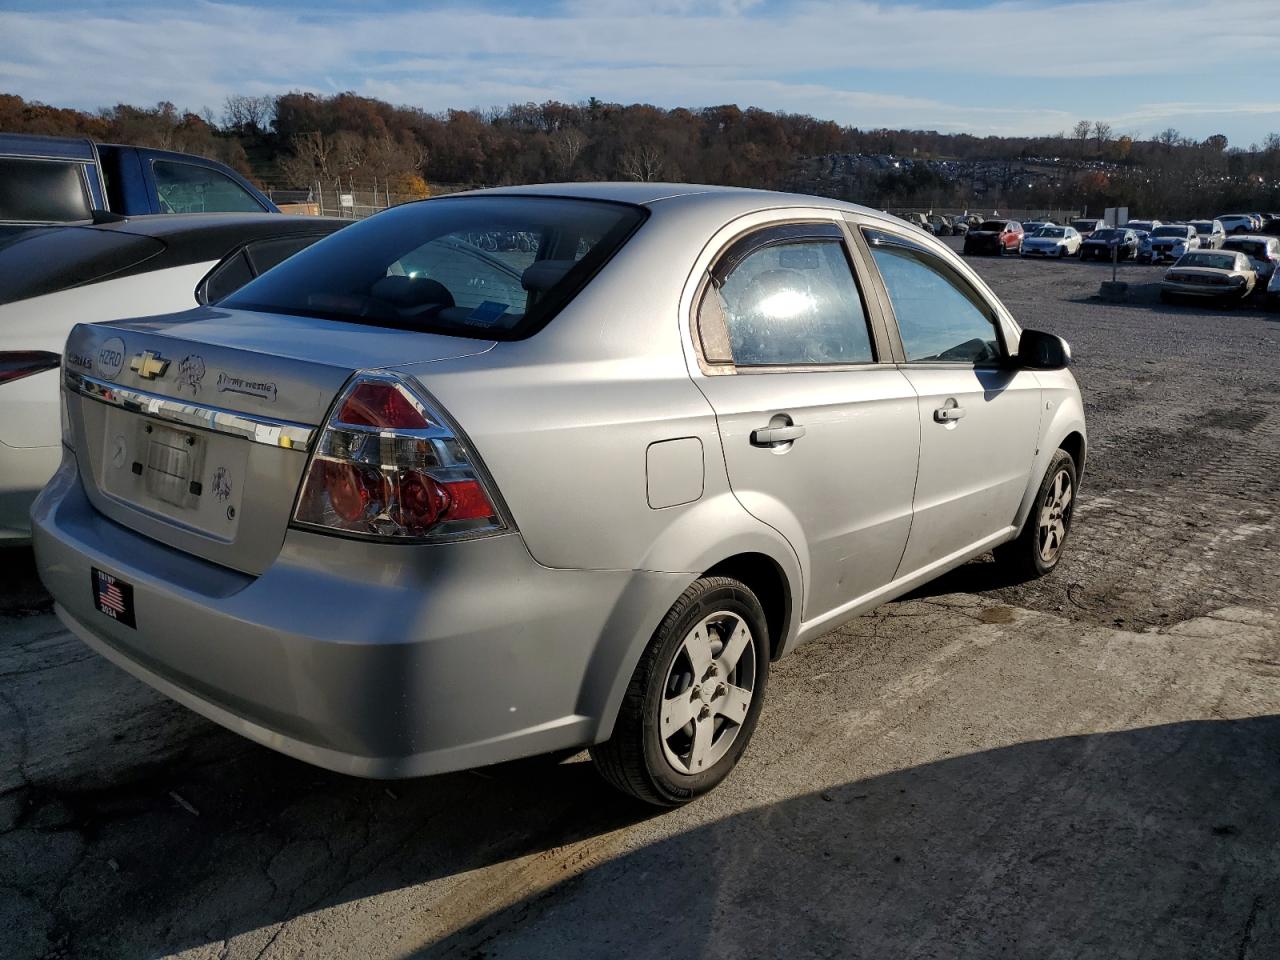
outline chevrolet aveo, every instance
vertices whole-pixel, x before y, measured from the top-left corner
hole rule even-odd
[[[610,783],[653,804],[680,804],[716,786],[742,757],[762,707],[771,663],[811,638],[986,551],[1023,576],[1045,575],[1060,561],[1086,454],[1085,420],[1064,341],[1020,327],[980,278],[941,243],[893,218],[838,202],[748,190],[644,184],[577,184],[480,192],[399,206],[316,243],[212,308],[74,328],[63,356],[64,460],[31,514],[39,569],[64,622],[92,648],[176,700],[255,741],[314,764],[363,777],[411,777],[586,746]]]

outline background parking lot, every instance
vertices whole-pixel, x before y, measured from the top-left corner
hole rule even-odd
[[[739,770],[719,791],[684,809],[657,815],[612,793],[579,756],[562,763],[541,759],[443,777],[387,784],[318,771],[247,742],[174,705],[83,648],[54,618],[25,553],[6,554],[0,610],[0,921],[4,957],[405,957],[736,956],[1273,958],[1280,954],[1280,591],[1275,504],[1280,487],[1280,317],[1251,308],[1161,307],[1145,286],[1126,306],[1092,299],[1110,265],[990,259],[972,261],[1022,323],[1069,339],[1089,419],[1090,456],[1068,553],[1054,576],[1031,584],[1005,583],[981,560],[810,644],[776,667],[758,733]],[[1125,266],[1122,279],[1154,285],[1162,270]]]

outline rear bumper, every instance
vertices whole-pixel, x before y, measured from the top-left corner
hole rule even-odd
[[[556,571],[535,563],[517,534],[432,547],[389,547],[289,530],[276,563],[254,578],[171,549],[122,527],[93,510],[69,454],[31,512],[38,568],[62,621],[87,644],[141,680],[206,717],[270,748],[329,769],[365,777],[404,777],[451,771],[595,742],[609,734],[613,716],[609,693],[637,637],[649,634],[688,582],[688,575],[622,571]],[[132,585],[136,630],[108,618],[94,607],[90,568],[98,567]]]
[[[1231,286],[1190,284],[1162,281],[1161,286],[1162,291],[1176,296],[1189,296],[1209,298],[1242,298],[1250,292],[1251,288],[1246,285]]]

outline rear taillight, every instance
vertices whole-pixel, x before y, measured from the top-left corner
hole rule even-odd
[[[38,373],[57,368],[60,363],[60,355],[49,351],[0,351],[0,385]]]
[[[293,518],[296,525],[350,535],[407,542],[438,542],[472,538],[506,530],[509,524],[473,451],[434,403],[406,380],[386,375],[361,375],[345,387],[311,457]]]

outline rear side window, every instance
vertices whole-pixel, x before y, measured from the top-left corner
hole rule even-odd
[[[86,221],[92,217],[92,204],[82,165],[78,163],[24,158],[0,157],[0,220],[30,223]]]
[[[865,311],[841,242],[834,239],[804,239],[768,244],[743,257],[719,283],[713,283],[705,293],[702,309],[720,312],[727,330],[733,363],[745,366],[849,364],[875,361]]]
[[[982,298],[936,256],[879,231],[865,230],[873,258],[887,290],[908,362],[947,362],[973,364],[996,362],[1002,357],[1001,346],[994,317]]]
[[[233,293],[255,278],[316,241],[324,235],[308,235],[268,239],[252,242],[227,257],[213,269],[201,285],[198,295],[204,303],[217,303]]]
[[[546,197],[493,195],[443,198],[399,206],[345,228],[324,242],[301,252],[225,301],[225,306],[287,313],[487,339],[518,339],[532,334],[564,307],[643,222],[647,212],[629,204]]]
[[[243,186],[221,172],[193,164],[163,160],[156,160],[151,164],[162,213],[232,212],[261,212],[265,209]]]

